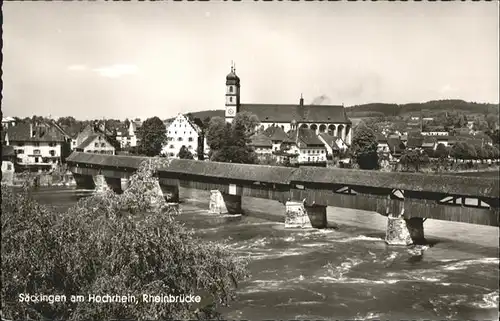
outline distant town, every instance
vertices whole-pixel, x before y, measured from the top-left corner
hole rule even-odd
[[[225,109],[180,114],[173,118],[161,120],[157,117],[146,119],[104,119],[80,121],[70,116],[58,118],[35,116],[22,119],[14,116],[2,117],[2,172],[52,171],[59,167],[73,151],[117,155],[141,155],[241,163],[252,163],[279,166],[317,166],[355,168],[391,171],[417,171],[438,172],[484,168],[498,165],[499,151],[499,135],[498,108],[472,103],[449,100],[432,102],[424,104],[414,104],[407,114],[397,116],[397,105],[377,104],[349,107],[338,105],[305,104],[302,94],[296,104],[248,104],[240,102],[240,79],[233,66],[226,78]]]

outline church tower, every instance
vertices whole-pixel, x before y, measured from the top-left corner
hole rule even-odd
[[[240,103],[240,80],[236,73],[234,65],[231,65],[231,72],[227,75],[226,80],[225,108],[225,114],[226,122],[231,123],[236,115],[239,111]]]

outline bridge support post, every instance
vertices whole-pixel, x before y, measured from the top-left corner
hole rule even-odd
[[[213,214],[241,214],[242,210],[241,205],[241,195],[234,195],[222,193],[218,190],[211,190],[211,193],[209,205],[209,212]]]
[[[88,175],[73,173],[73,177],[76,183],[77,188],[82,189],[95,189],[95,184],[92,176]]]
[[[124,191],[128,188],[129,184],[130,183],[129,178],[121,178],[120,181],[120,186],[122,191]]]
[[[386,233],[386,243],[390,245],[405,245],[420,244],[425,243],[423,222],[423,218],[415,217],[407,219],[401,216],[396,217],[389,215]]]
[[[105,183],[107,184],[108,188],[112,189],[115,193],[119,194],[123,193],[123,190],[121,186],[121,179],[119,178],[111,178],[105,177]]]
[[[289,201],[284,205],[286,206],[285,223],[285,228],[306,228],[310,227],[319,228],[325,228],[327,225],[326,206],[313,205],[309,206],[306,205],[302,202]]]
[[[96,175],[92,177],[94,182],[95,188],[95,192],[97,193],[101,193],[106,191],[109,189],[110,189],[106,181],[106,179],[104,175]]]

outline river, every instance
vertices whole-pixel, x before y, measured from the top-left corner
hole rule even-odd
[[[368,320],[373,319],[389,320],[412,319],[455,319],[498,320],[498,266],[499,228],[433,220],[424,222],[426,237],[432,245],[420,255],[412,248],[387,246],[384,241],[386,218],[375,213],[328,207],[328,221],[338,224],[338,229],[284,229],[284,205],[274,201],[248,198],[243,199],[245,214],[239,217],[208,215],[209,192],[181,189],[182,213],[179,218],[186,226],[194,229],[199,237],[206,240],[228,240],[234,252],[241,256],[250,257],[250,278],[239,285],[237,300],[222,311],[227,319],[269,320],[274,319]],[[89,195],[91,191],[57,188],[43,188],[34,194],[40,202],[52,205],[62,210],[72,205],[80,198]]]

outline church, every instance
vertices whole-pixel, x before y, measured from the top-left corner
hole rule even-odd
[[[280,127],[286,132],[290,131],[291,127],[308,128],[312,130],[318,135],[322,133],[327,133],[332,136],[339,137],[349,145],[351,144],[352,134],[352,123],[347,116],[344,106],[340,105],[305,105],[302,94],[298,104],[244,104],[240,102],[241,89],[240,84],[240,79],[237,75],[235,69],[232,65],[231,71],[226,78],[225,109],[225,118],[227,122],[232,122],[237,113],[246,111],[256,115],[265,129],[272,126]]]

